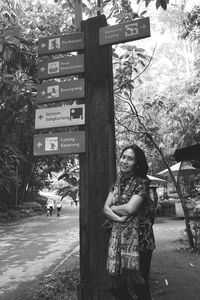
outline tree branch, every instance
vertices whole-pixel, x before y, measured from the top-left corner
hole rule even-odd
[[[149,61],[148,62],[148,63],[144,68],[142,72],[136,76],[133,80],[134,81],[140,76],[142,75],[140,74],[143,74],[149,66],[154,56],[157,45],[157,43],[156,43],[152,53],[152,55]]]
[[[154,56],[157,45],[157,43],[156,43],[154,48],[150,59],[147,64],[144,68],[135,78],[130,81],[133,81],[134,82],[137,78],[141,76],[141,74],[143,74],[149,66]],[[114,93],[118,90],[122,90],[122,88],[120,87],[116,87],[118,88],[114,89]]]
[[[74,10],[74,7],[70,1],[71,0],[67,0],[68,3],[70,8],[73,10]]]
[[[116,6],[116,2],[113,8],[110,13],[106,19],[107,20],[111,17],[117,5]]]

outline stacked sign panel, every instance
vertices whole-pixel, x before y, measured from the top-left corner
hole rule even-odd
[[[83,79],[78,79],[76,80],[72,80],[61,82],[53,81],[41,84],[38,85],[37,92],[37,103],[40,104],[54,102],[59,102],[67,100],[82,98],[84,98],[85,94],[85,80]]]
[[[34,154],[35,156],[48,155],[65,154],[66,153],[70,154],[71,153],[80,153],[85,152],[85,132],[83,131],[73,131],[75,132],[59,133],[48,134],[36,135],[34,137]]]
[[[76,55],[71,55],[52,59],[43,60],[38,63],[38,79],[43,80],[54,79],[54,81],[48,81],[38,84],[37,89],[37,103],[40,104],[56,103],[71,100],[76,100],[85,97],[85,81],[82,77],[81,79],[61,80],[56,78],[65,77],[71,75],[79,74],[84,72],[84,54]],[[65,132],[50,134],[39,134],[34,136],[34,156],[47,155],[51,155],[69,153],[80,153],[85,151],[85,131],[73,131],[71,132]],[[71,104],[58,107],[52,107],[36,109],[35,118],[35,129],[39,129],[85,125],[85,104]],[[65,35],[52,36],[39,39],[38,55],[40,56],[56,54],[63,54],[84,49],[84,36],[83,32],[82,32]]]
[[[35,120],[35,129],[51,128],[58,127],[69,126],[84,125],[85,123],[85,106],[84,104],[78,105],[73,105],[75,104],[71,105],[68,105],[59,107],[55,107],[40,109],[36,109]]]
[[[102,27],[99,31],[99,45],[103,45],[116,44],[145,38],[150,37],[150,22],[149,18],[141,18],[143,19],[138,19],[124,23],[117,24],[117,25]]]
[[[74,56],[67,56],[63,58],[60,58],[43,61],[38,64],[38,79],[48,79],[70,75],[76,74],[84,72],[84,55],[78,55]]]
[[[81,50],[84,49],[84,33],[82,32],[78,32],[80,33],[66,34],[67,35],[52,36],[41,38],[39,41],[38,52],[38,56],[55,54],[64,53]]]

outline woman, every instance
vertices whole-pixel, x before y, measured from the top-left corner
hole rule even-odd
[[[144,152],[138,146],[134,144],[123,149],[120,158],[120,175],[114,187],[109,194],[104,206],[104,213],[112,222],[112,230],[109,243],[107,266],[111,279],[111,291],[117,300],[132,300],[136,293],[139,300],[152,300],[149,288],[149,276],[152,252],[155,247],[154,237],[152,227],[153,214],[152,213],[153,203],[149,196],[149,182],[147,176],[148,166]]]

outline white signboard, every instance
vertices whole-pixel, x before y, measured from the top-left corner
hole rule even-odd
[[[35,129],[51,128],[58,127],[69,126],[84,125],[85,123],[85,104],[73,105],[75,104],[71,105],[68,105],[60,107],[56,107],[40,109],[36,109],[35,120]]]

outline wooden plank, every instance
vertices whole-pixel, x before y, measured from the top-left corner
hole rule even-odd
[[[74,0],[74,4],[75,16],[75,22],[76,30],[79,31],[81,27],[82,15],[82,1],[80,0]]]

